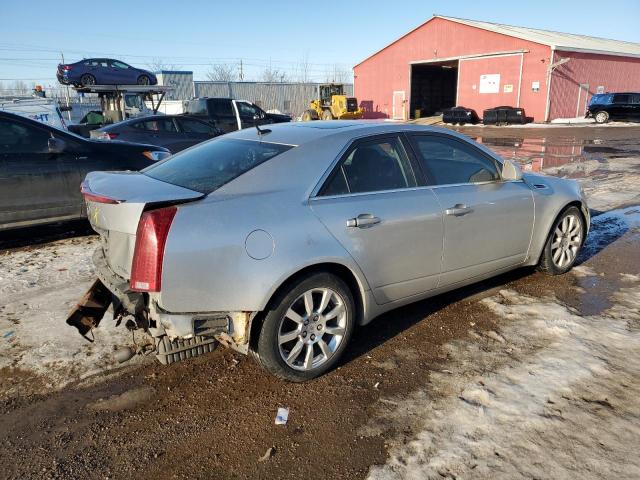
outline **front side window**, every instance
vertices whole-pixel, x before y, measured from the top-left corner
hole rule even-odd
[[[497,163],[471,146],[457,140],[445,137],[437,136],[413,135],[411,138],[420,162],[424,170],[430,184],[441,185],[488,182],[500,180],[500,176]]]
[[[48,152],[48,140],[51,136],[48,132],[31,126],[20,123],[7,120],[0,120],[0,152],[7,153],[44,153]]]
[[[113,61],[112,64],[114,67],[122,69],[128,69],[129,67],[128,65],[122,62],[118,61]]]
[[[398,137],[386,137],[380,139],[358,143],[347,153],[320,192],[320,196],[341,195],[352,193],[363,193],[416,187],[416,179],[407,155]]]
[[[240,116],[243,117],[253,118],[259,116],[259,112],[257,108],[249,103],[241,102],[236,102]]]
[[[202,193],[208,194],[255,167],[292,148],[293,146],[245,140],[218,138],[179,153],[167,159],[142,170],[144,174],[155,179]]]

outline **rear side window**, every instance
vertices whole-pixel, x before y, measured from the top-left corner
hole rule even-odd
[[[616,104],[625,104],[630,103],[630,95],[626,94],[615,94],[613,97],[613,103]]]
[[[215,115],[220,116],[234,116],[230,99],[208,99],[209,107],[210,111]]]
[[[481,153],[471,146],[459,141],[445,137],[435,136],[413,135],[411,138],[420,161],[430,184],[441,185],[488,182],[500,180],[499,172],[496,162]]]
[[[363,193],[416,187],[416,179],[409,160],[403,147],[398,137],[386,137],[379,139],[358,143],[348,152],[321,191],[320,196],[340,195],[352,193]]]
[[[213,134],[214,130],[213,126],[211,126],[203,122],[200,122],[196,120],[181,118],[177,120],[180,125],[183,132],[188,133],[194,133]]]
[[[169,183],[206,194],[210,193],[218,188],[259,165],[292,148],[293,146],[246,140],[228,139],[217,139],[179,153],[142,171],[147,176]]]
[[[172,119],[158,119],[154,120],[151,120],[139,122],[133,125],[135,128],[139,128],[145,130],[157,132],[172,132],[176,133],[177,129]]]

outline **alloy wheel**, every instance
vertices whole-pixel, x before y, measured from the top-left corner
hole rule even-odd
[[[309,371],[322,365],[334,355],[345,336],[347,323],[347,311],[345,303],[338,293],[328,288],[314,288],[303,293],[290,305],[281,321],[278,331],[278,344],[280,355],[289,367],[296,370]]]
[[[579,218],[576,215],[570,214],[565,216],[555,229],[553,240],[551,246],[552,259],[555,265],[559,268],[564,268],[571,264],[575,259],[581,246],[583,237],[582,224]]]

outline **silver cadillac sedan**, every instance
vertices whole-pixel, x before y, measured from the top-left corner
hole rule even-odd
[[[355,326],[366,324],[383,312],[521,267],[535,265],[552,276],[566,272],[573,266],[587,234],[590,218],[584,195],[575,181],[525,173],[513,162],[499,158],[494,152],[451,130],[404,124],[337,121],[283,124],[235,132],[198,145],[139,172],[95,172],[88,175],[82,187],[91,223],[102,241],[94,256],[98,279],[66,320],[88,338],[111,304],[115,319],[131,330],[141,329],[154,339],[146,345],[121,349],[117,355],[124,361],[137,353],[152,352],[166,365],[211,351],[218,343],[252,354],[266,370],[289,381],[307,381],[334,367],[347,348]]]

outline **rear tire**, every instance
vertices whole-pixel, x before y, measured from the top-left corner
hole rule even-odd
[[[151,82],[149,77],[146,75],[142,75],[138,77],[137,82],[138,85],[150,85]]]
[[[80,85],[84,87],[88,86],[92,86],[96,84],[96,79],[93,75],[89,74],[83,74],[80,79]]]
[[[334,275],[327,273],[312,273],[292,283],[280,292],[274,300],[272,309],[265,316],[257,343],[257,359],[264,369],[276,376],[289,381],[301,382],[313,379],[325,373],[336,365],[347,346],[355,325],[355,306],[352,293],[344,281]]]
[[[609,116],[608,112],[604,111],[598,111],[594,116],[596,123],[603,124],[608,122],[609,120]]]
[[[322,120],[328,121],[329,120],[333,120],[334,118],[334,117],[330,110],[326,109],[327,110],[323,110],[322,116]]]
[[[586,227],[584,218],[578,207],[572,206],[562,212],[555,221],[551,229],[543,250],[538,267],[539,270],[550,275],[559,275],[568,272],[574,265],[584,243]]]

